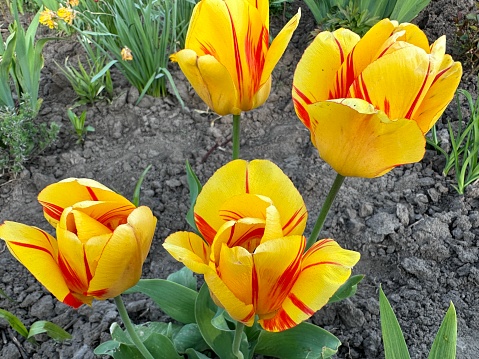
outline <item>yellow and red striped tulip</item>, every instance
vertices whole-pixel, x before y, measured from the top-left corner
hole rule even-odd
[[[363,38],[348,30],[340,29],[333,32],[321,32],[306,50],[297,66],[294,76],[292,94],[296,112],[299,118],[310,131],[313,144],[317,147],[319,154],[335,171],[344,176],[375,177],[385,174],[398,165],[420,161],[425,153],[425,135],[433,126],[454,96],[462,74],[461,63],[453,61],[450,55],[445,54],[446,39],[443,35],[430,46],[426,36],[416,25],[384,19],[371,28]]]
[[[42,229],[15,222],[5,221],[0,227],[0,238],[4,240],[12,255],[26,267],[58,300],[75,308],[83,304],[91,304],[93,299],[101,300],[117,296],[137,283],[141,276],[142,268],[150,247],[157,221],[149,208],[144,206],[136,207],[125,198],[94,180],[70,178],[48,186],[40,193],[38,198],[44,209],[44,215],[56,230],[57,239]]]
[[[269,331],[282,331],[295,326],[310,317],[322,307],[351,274],[351,269],[359,259],[359,253],[343,249],[333,239],[325,239],[316,243],[305,253],[306,240],[302,235],[306,223],[307,213],[301,196],[287,176],[272,162],[264,160],[245,161],[237,159],[220,168],[208,181],[199,195],[194,209],[196,224],[203,238],[191,232],[178,232],[171,235],[165,240],[164,246],[171,255],[190,269],[203,275],[215,302],[226,310],[232,318],[251,327],[257,315],[261,327]]]
[[[290,20],[273,41],[269,45],[269,0],[201,0],[194,8],[185,43],[185,48],[171,56],[171,60],[177,62],[184,74],[200,97],[211,109],[220,115],[232,114],[238,115],[243,111],[247,111],[262,105],[268,98],[271,86],[271,73],[284,52],[300,20],[300,11]]]

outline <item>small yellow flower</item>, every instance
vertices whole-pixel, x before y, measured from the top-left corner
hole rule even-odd
[[[71,25],[75,16],[74,10],[70,8],[62,7],[60,7],[57,12],[57,16],[63,20],[67,23]]]
[[[45,8],[45,10],[41,12],[39,20],[40,24],[47,26],[51,29],[53,29],[57,27],[57,22],[56,24],[55,20],[57,17],[56,13],[53,11],[47,8]]]
[[[67,5],[74,7],[79,5],[79,0],[67,0]]]
[[[126,46],[125,45],[121,51],[122,60],[127,61],[132,61],[133,59],[132,53],[130,49]]]

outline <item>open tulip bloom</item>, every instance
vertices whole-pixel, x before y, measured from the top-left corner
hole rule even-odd
[[[231,317],[241,323],[252,326],[257,316],[260,326],[269,331],[282,331],[295,326],[310,317],[322,307],[351,274],[351,269],[359,259],[359,253],[343,249],[333,239],[325,239],[318,242],[305,252],[306,240],[302,234],[306,225],[307,213],[302,197],[287,176],[272,162],[265,160],[255,160],[250,162],[235,160],[220,168],[207,182],[198,196],[194,210],[195,221],[201,236],[188,232],[178,232],[171,235],[165,240],[164,246],[173,257],[195,272],[203,274],[214,301],[228,312]]]
[[[446,40],[444,35],[430,46],[427,37],[417,26],[407,23],[399,24],[395,21],[384,19],[371,28],[363,38],[346,29],[340,29],[333,32],[321,32],[306,50],[297,66],[294,76],[292,94],[297,115],[311,133],[311,138],[321,157],[342,176],[375,177],[385,174],[398,165],[420,161],[425,153],[425,134],[431,129],[453,97],[462,75],[462,68],[460,62],[454,62],[450,55],[445,54]]]
[[[203,101],[214,111],[220,115],[232,114],[238,115],[243,111],[248,111],[262,105],[268,98],[271,86],[271,73],[284,52],[299,21],[300,10],[285,26],[270,45],[269,40],[269,0],[201,0],[194,8],[186,38],[184,49],[172,55],[171,59],[179,64],[180,68]]]
[[[94,298],[100,300],[115,297],[137,283],[140,278],[143,264],[149,251],[157,221],[149,208],[144,206],[136,207],[128,200],[94,180],[70,178],[48,186],[39,195],[38,200],[42,204],[45,217],[56,230],[56,239],[44,230],[19,223],[7,221],[0,225],[0,238],[4,240],[9,250],[56,298],[64,303],[76,308],[83,304],[90,304]]]

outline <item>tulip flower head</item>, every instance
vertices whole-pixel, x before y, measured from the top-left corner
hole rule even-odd
[[[38,200],[42,204],[45,217],[56,230],[56,239],[44,230],[19,223],[6,221],[0,227],[0,238],[4,240],[11,253],[59,300],[75,308],[83,304],[91,304],[93,299],[101,300],[115,297],[137,283],[140,278],[143,265],[150,247],[157,221],[149,208],[144,206],[136,207],[128,200],[99,183],[89,179],[78,179],[70,178],[48,186],[39,195]]]
[[[268,98],[271,86],[271,73],[284,52],[300,20],[300,11],[290,20],[273,41],[269,45],[269,0],[201,0],[194,8],[185,43],[185,49],[172,55],[171,60],[177,62],[185,75],[202,100],[213,110],[220,115],[232,114],[238,115],[243,111],[247,111],[262,105]]]
[[[462,74],[461,63],[453,61],[450,55],[445,54],[446,39],[443,35],[430,46],[426,36],[416,25],[384,19],[371,28],[363,38],[346,29],[340,29],[333,32],[321,32],[306,50],[297,66],[294,76],[292,95],[297,115],[311,133],[311,138],[321,157],[343,176],[376,177],[385,174],[398,165],[420,161],[425,153],[425,133],[429,131],[442,114],[454,95]]]
[[[264,160],[245,161],[235,160],[220,168],[207,182],[198,196],[194,210],[197,227],[203,238],[194,233],[178,232],[171,235],[165,240],[164,246],[171,255],[193,271],[203,274],[214,301],[226,310],[232,318],[249,326],[253,325],[256,317],[263,328],[269,331],[282,331],[292,327],[307,319],[323,306],[350,275],[352,266],[359,260],[359,253],[343,249],[332,239],[321,240],[304,253],[306,240],[302,234],[306,225],[307,213],[301,196],[287,176],[272,162]]]

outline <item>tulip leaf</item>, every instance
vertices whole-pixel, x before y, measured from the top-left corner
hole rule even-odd
[[[70,334],[57,325],[53,323],[46,321],[37,321],[31,325],[28,335],[28,339],[38,334],[45,333],[54,340],[61,341],[73,338]]]
[[[174,282],[184,286],[195,291],[197,290],[197,281],[191,270],[186,267],[183,267],[183,268],[169,275],[167,278],[168,281]]]
[[[187,349],[193,349],[198,351],[202,351],[206,350],[210,348],[203,338],[200,332],[197,324],[187,324],[182,326],[178,332],[173,337],[173,343],[178,353],[187,353]]]
[[[379,293],[380,315],[380,319],[385,356],[386,359],[409,359],[410,357],[403,334],[397,319],[390,304],[381,287]]]
[[[334,335],[323,329],[315,325],[304,322],[292,328],[278,333],[262,331],[259,336],[258,343],[255,349],[255,353],[265,355],[271,356],[282,359],[294,359],[317,358],[325,359],[330,357],[336,353],[341,343]]]
[[[181,323],[195,323],[195,304],[198,294],[196,291],[174,282],[161,279],[142,279],[133,287],[127,290],[125,293],[135,293],[140,292],[150,297],[159,307],[159,308],[173,319]]]
[[[13,314],[5,310],[1,309],[0,310],[0,318],[4,319],[8,322],[12,329],[16,331],[21,335],[26,338],[28,337],[28,331],[25,326],[18,317],[17,317]]]
[[[191,348],[190,348],[186,350],[186,353],[188,357],[188,359],[209,359],[211,358]]]
[[[455,359],[456,357],[457,326],[457,321],[455,308],[452,302],[451,302],[448,310],[440,327],[432,346],[431,350],[429,354],[428,359]]]
[[[146,175],[150,169],[151,169],[152,165],[148,165],[142,173],[139,178],[136,184],[133,195],[133,204],[138,207],[139,206],[140,198],[140,194],[141,186],[144,180]]]
[[[355,275],[353,276],[352,276],[337,290],[333,296],[329,299],[328,304],[340,301],[355,295],[355,294],[357,290],[357,285],[364,277],[364,275]]]
[[[195,311],[197,324],[205,341],[221,359],[237,359],[233,353],[232,348],[234,337],[234,330],[220,330],[212,324],[217,308],[210,296],[209,289],[205,283],[200,290],[196,302]],[[246,335],[243,332],[243,339],[240,345],[240,351],[248,358],[248,343],[246,339]]]
[[[198,235],[199,233],[194,218],[194,207],[198,196],[202,189],[202,186],[199,180],[188,161],[186,161],[186,168],[187,180],[189,188],[190,196],[190,208],[187,214],[186,218],[187,222]]]

